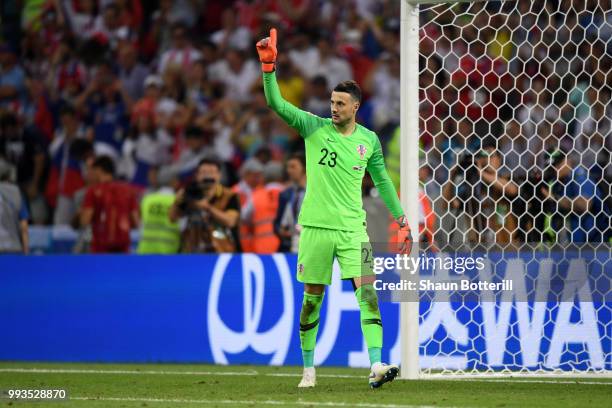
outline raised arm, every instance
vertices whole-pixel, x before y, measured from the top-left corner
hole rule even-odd
[[[302,110],[293,105],[284,99],[281,94],[276,80],[275,69],[275,65],[277,54],[277,32],[273,27],[270,31],[270,37],[260,40],[256,45],[260,60],[262,65],[264,92],[266,97],[267,105],[272,109],[290,126],[298,131],[302,137],[306,138],[310,134],[320,127],[325,125],[325,120],[317,116]]]

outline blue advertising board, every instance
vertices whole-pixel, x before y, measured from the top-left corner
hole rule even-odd
[[[0,256],[0,360],[25,361],[150,362],[199,362],[203,363],[301,365],[298,317],[302,299],[302,287],[295,281],[296,255],[227,255],[153,256],[88,255],[76,256]],[[541,301],[524,308],[523,302],[476,302],[465,304],[454,302],[422,302],[419,334],[422,367],[468,368],[503,367],[509,368],[612,369],[610,343],[611,332],[609,299],[594,301],[577,296],[575,301],[566,305]],[[315,356],[315,364],[342,366],[368,366],[368,353],[361,334],[358,308],[350,282],[341,282],[336,264],[333,283],[326,292]],[[381,309],[384,326],[384,361],[399,362],[400,354],[398,303],[382,302]]]

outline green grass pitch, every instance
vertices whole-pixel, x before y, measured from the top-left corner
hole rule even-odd
[[[595,377],[576,377],[544,378],[540,377],[463,380],[397,380],[377,390],[368,389],[367,369],[318,368],[317,388],[300,390],[296,386],[301,376],[301,367],[232,366],[156,364],[65,364],[2,362],[0,366],[0,389],[67,389],[69,399],[64,401],[29,402],[0,399],[0,407],[150,407],[154,408],[169,407],[360,407],[368,408],[449,407],[609,407],[612,394],[612,379]]]

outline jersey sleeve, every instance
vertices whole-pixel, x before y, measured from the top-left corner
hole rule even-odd
[[[276,79],[275,72],[263,73],[264,92],[268,106],[274,110],[287,124],[298,131],[303,138],[307,137],[319,128],[325,125],[325,120],[309,112],[301,110],[284,99],[281,94]]]
[[[381,198],[395,219],[396,219],[405,214],[404,213],[395,188],[386,170],[381,144],[377,137],[376,138],[373,153],[368,161],[367,169],[371,176],[374,183],[380,194]]]

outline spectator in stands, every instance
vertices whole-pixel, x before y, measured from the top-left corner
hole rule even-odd
[[[43,182],[45,181],[43,176],[45,166],[46,152],[44,137],[34,126],[23,127],[14,114],[9,111],[0,117],[0,158],[12,166],[16,174],[15,182],[25,194],[28,202],[31,205],[33,201],[38,201],[44,188]],[[44,216],[36,219],[39,223],[44,223]]]
[[[73,194],[84,185],[80,158],[76,156],[72,150],[73,144],[79,139],[85,139],[86,135],[85,127],[79,119],[73,107],[66,105],[61,109],[60,116],[61,127],[57,130],[53,140],[49,147],[50,167],[45,193],[47,201],[54,210],[53,224],[58,225],[70,224],[71,219],[77,210],[74,206],[73,199]]]
[[[0,30],[6,43],[0,46],[0,118],[7,109],[18,121],[18,131],[3,132],[10,140],[0,137],[0,159],[10,162],[29,207],[32,223],[50,222],[68,223],[73,217],[78,188],[85,188],[83,170],[87,168],[86,139],[96,143],[96,149],[120,159],[117,174],[145,189],[158,182],[188,185],[201,158],[212,154],[222,161],[221,180],[231,186],[241,164],[253,157],[263,164],[288,159],[291,152],[304,150],[304,140],[268,116],[250,38],[260,36],[271,25],[281,28],[289,52],[279,56],[275,70],[283,95],[295,105],[324,117],[329,116],[329,88],[340,78],[354,77],[366,89],[359,119],[362,124],[374,122],[384,147],[398,160],[386,164],[399,171],[399,135],[391,136],[399,119],[399,3],[395,1],[338,1],[246,1],[160,0],[154,3],[135,0],[39,0],[23,2],[23,11],[6,3]],[[483,204],[493,200],[500,211],[514,195],[503,225],[514,215],[519,224],[514,239],[536,241],[561,239],[563,231],[550,238],[547,230],[563,229],[557,218],[574,216],[577,211],[552,208],[566,199],[557,185],[545,199],[541,187],[545,145],[565,148],[570,162],[578,158],[605,201],[600,212],[609,217],[612,167],[607,165],[610,146],[610,77],[606,69],[610,54],[609,21],[601,2],[592,1],[576,7],[575,2],[547,0],[541,3],[517,2],[516,13],[504,17],[497,5],[458,5],[459,10],[473,10],[462,14],[461,22],[447,20],[450,14],[427,8],[420,12],[426,24],[420,32],[420,140],[437,185],[445,184],[457,162],[462,162],[451,208],[455,213],[440,217],[473,221],[460,210],[481,203],[467,200],[465,176],[478,176],[477,193]],[[488,135],[495,137],[504,161],[499,169],[491,162],[483,169],[465,171],[470,157],[482,153],[478,140]],[[46,185],[40,163],[51,154]],[[576,216],[581,224],[596,213],[591,210]],[[249,184],[239,183],[242,197],[250,195]],[[258,179],[261,183],[261,170],[241,179]],[[77,109],[79,114],[65,114],[65,107]],[[546,38],[556,38],[558,42],[549,45]],[[542,18],[550,14],[567,18]],[[55,213],[45,214],[48,205]],[[36,192],[45,191],[46,200]]]
[[[97,72],[87,88],[77,99],[77,106],[83,106],[84,110],[86,123],[92,128],[94,137],[94,145],[97,155],[109,155],[117,162],[121,154],[121,147],[128,130],[129,122],[129,115],[133,101],[123,87],[121,82],[114,74],[110,61],[106,61],[98,66]]]
[[[274,231],[280,240],[279,252],[297,252],[300,230],[297,222],[306,187],[306,177],[305,158],[303,154],[299,153],[295,153],[287,160],[286,169],[289,178],[290,186],[280,193],[278,200],[278,206],[274,223]]]
[[[249,139],[247,144],[244,145],[244,150],[250,158],[254,156],[260,149],[265,148],[269,150],[271,154],[271,158],[275,160],[282,160],[284,153],[288,148],[288,132],[279,126],[274,114],[270,109],[258,108],[254,111],[251,111],[251,120],[241,139]]]
[[[149,74],[149,69],[138,61],[137,51],[133,45],[126,42],[119,47],[118,54],[118,61],[119,67],[118,76],[123,88],[133,101],[139,100],[144,95],[144,80]]]
[[[161,183],[167,183],[173,180],[176,180],[182,183],[186,183],[190,181],[196,172],[198,166],[202,159],[214,156],[214,150],[210,144],[210,138],[208,133],[196,126],[192,126],[185,131],[185,147],[176,161],[171,164],[161,167],[159,176]]]
[[[221,163],[213,159],[204,159],[199,162],[194,180],[185,188],[179,190],[169,212],[170,221],[175,222],[182,217],[186,217],[186,226],[181,239],[181,251],[185,253],[207,253],[240,252],[240,244],[238,227],[240,220],[240,204],[238,195],[220,183],[222,170]]]
[[[501,227],[496,218],[496,199],[488,193],[488,186],[482,179],[482,172],[490,172],[496,174],[501,165],[501,157],[496,150],[496,141],[490,138],[484,140],[482,148],[475,153],[467,152],[460,157],[457,164],[451,170],[449,180],[443,187],[442,192],[444,198],[449,205],[449,210],[456,213],[457,224],[451,230],[460,234],[459,241],[463,241],[463,234],[470,244],[491,244],[496,242],[496,235]]]
[[[26,93],[26,80],[25,73],[18,63],[17,56],[13,48],[7,44],[0,44],[0,108],[7,108],[18,109],[24,98]]]
[[[240,182],[233,186],[232,190],[238,195],[240,204],[241,214],[245,214],[245,209],[252,205],[252,197],[253,191],[259,187],[263,181],[263,166],[261,162],[254,157],[244,162],[240,169],[240,174],[241,178]],[[244,252],[253,252],[253,230],[251,225],[243,222],[240,226],[240,231],[241,247]]]
[[[171,157],[171,148],[174,141],[167,133],[156,127],[155,118],[153,112],[143,107],[139,110],[135,110],[132,114],[132,122],[130,136],[123,144],[122,149],[122,156],[121,160],[123,165],[124,174],[133,186],[143,189],[149,186],[149,175],[150,171],[154,171],[161,166],[169,164]]]
[[[91,252],[96,253],[128,253],[130,249],[130,234],[131,228],[136,228],[139,224],[139,212],[135,192],[128,184],[114,179],[115,167],[113,160],[107,156],[97,157],[92,165],[97,183],[87,190],[80,214],[80,224],[83,228],[91,224],[92,230],[92,237]]]
[[[211,41],[215,43],[222,52],[232,48],[246,51],[251,45],[251,33],[246,27],[238,25],[235,10],[228,8],[223,11],[221,20],[222,28],[211,35]]]
[[[215,87],[208,77],[207,68],[207,64],[201,59],[194,62],[186,78],[185,103],[188,110],[188,115],[191,117],[204,114],[211,108],[211,102],[215,95]]]
[[[277,80],[280,90],[286,100],[296,106],[302,106],[305,88],[305,83],[304,79],[296,68],[287,54],[284,53],[278,56],[276,64]],[[260,89],[253,95],[262,95],[263,91]],[[329,105],[329,96],[328,98],[327,105]],[[329,111],[329,106],[327,106],[327,111]]]
[[[399,100],[400,84],[400,60],[398,54],[383,54],[370,72],[366,79],[365,88],[372,96],[371,100],[373,115],[373,123],[376,129],[380,129],[389,124],[399,124],[400,112]]]
[[[545,233],[552,235],[555,243],[570,239],[573,243],[596,242],[602,242],[603,234],[608,227],[609,217],[603,210],[603,198],[595,183],[590,179],[587,170],[570,162],[565,151],[556,149],[547,152],[546,162],[549,167],[545,170],[544,179],[550,181],[541,185],[538,193],[542,195],[544,199],[553,201],[556,212],[551,214],[551,225],[545,227]],[[566,232],[571,236],[563,238],[562,233]],[[568,222],[567,226],[562,224]],[[550,176],[545,173],[550,172]]]
[[[483,213],[489,216],[488,223],[491,230],[494,234],[494,242],[504,244],[517,241],[517,229],[521,218],[526,216],[526,209],[523,200],[518,198],[520,172],[506,172],[503,167],[505,160],[493,144],[483,150],[489,155],[487,160],[477,161],[483,185],[490,187],[485,198],[481,198],[482,202]],[[494,214],[483,211],[490,207],[494,209]]]
[[[66,104],[74,105],[77,101],[77,97],[81,94],[88,80],[87,70],[85,66],[76,56],[74,52],[76,44],[72,37],[64,37],[50,58],[50,64],[46,73],[45,81],[52,105],[52,110],[56,111]]]
[[[302,76],[308,79],[312,79],[316,74],[320,59],[319,50],[314,44],[316,43],[316,36],[310,34],[310,36],[303,32],[297,32],[293,39],[293,45],[288,54],[294,66],[301,72]]]
[[[251,226],[253,231],[253,252],[257,253],[268,254],[278,252],[280,241],[274,232],[274,220],[277,213],[279,202],[279,195],[284,187],[281,183],[283,176],[283,167],[281,163],[275,161],[271,161],[265,164],[263,172],[264,184],[254,190],[252,196],[250,203],[242,212],[241,216],[242,222]]]
[[[74,193],[74,204],[76,209],[81,209],[87,192],[90,187],[97,183],[97,172],[94,170],[93,165],[95,161],[93,146],[90,142],[84,141],[88,145],[83,145],[83,150],[86,157],[84,160],[84,175],[85,185]],[[76,254],[89,253],[91,249],[92,234],[91,225],[81,227],[80,222],[80,210],[74,214],[71,224],[74,229],[77,230],[78,236],[76,242],[71,251]]]
[[[319,59],[316,68],[311,74],[311,76],[322,75],[326,77],[328,85],[328,89],[330,93],[335,85],[343,81],[353,79],[352,69],[346,60],[337,56],[337,54],[329,40],[325,38],[320,38],[317,44]]]
[[[131,35],[130,28],[122,18],[119,6],[114,2],[110,2],[105,5],[101,14],[97,16],[92,29],[88,34],[89,37],[95,38],[109,45],[112,50],[116,50],[120,41],[124,41],[129,40]]]
[[[76,36],[82,39],[93,31],[94,26],[96,19],[98,2],[95,0],[79,0],[77,8],[77,3],[72,0],[59,0],[53,0],[56,5],[56,8],[61,10],[67,21],[72,33]]]
[[[28,216],[29,217],[26,203],[21,194],[17,185],[10,181],[13,172],[8,164],[0,158],[0,254],[13,253],[18,253],[29,254]]]
[[[327,79],[321,75],[317,75],[310,81],[310,85],[307,92],[308,96],[304,106],[305,110],[321,117],[330,117],[330,110],[329,105],[330,93],[328,87]]]
[[[170,210],[175,200],[175,196],[174,192],[171,188],[162,186],[158,189],[152,191],[144,196],[141,202],[140,212],[142,219],[142,227],[137,252],[140,254],[169,254],[178,253],[180,246],[180,228],[178,222],[173,222],[170,218]]]
[[[172,44],[171,48],[164,52],[159,63],[158,72],[161,76],[164,74],[167,68],[174,65],[179,67],[187,73],[193,63],[193,62],[201,58],[201,52],[192,46],[187,27],[182,23],[175,23],[172,27]]]
[[[224,86],[226,97],[240,103],[245,103],[250,101],[251,97],[251,90],[254,84],[259,80],[261,75],[254,60],[246,58],[246,53],[238,49],[229,49],[225,54],[225,58],[217,69],[220,71],[213,73],[212,80],[221,82]]]

